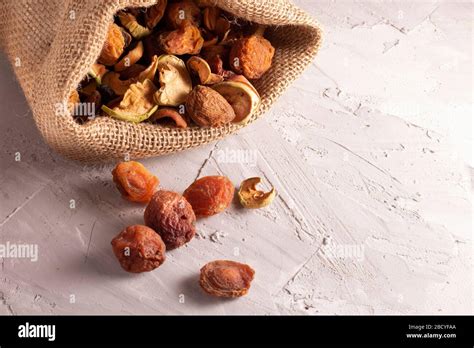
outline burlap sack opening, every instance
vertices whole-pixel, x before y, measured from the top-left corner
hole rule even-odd
[[[127,156],[138,158],[156,156],[179,151],[211,142],[235,132],[243,126],[233,124],[216,128],[191,127],[187,129],[179,129],[146,124],[135,124],[119,121],[106,117],[99,117],[83,125],[76,123],[70,114],[58,115],[58,106],[65,104],[70,94],[99,56],[107,31],[108,26],[117,10],[132,6],[149,6],[155,4],[154,0],[65,0],[46,0],[40,1],[18,0],[3,0],[0,5],[0,42],[12,65],[32,110],[35,121],[46,142],[54,149],[68,158],[86,162],[106,161]],[[217,6],[238,16],[251,21],[272,26],[265,34],[276,48],[273,68],[254,84],[262,98],[262,103],[257,113],[253,115],[249,123],[261,117],[290,84],[295,80],[316,55],[321,42],[321,31],[317,23],[307,14],[286,0],[216,0]]]

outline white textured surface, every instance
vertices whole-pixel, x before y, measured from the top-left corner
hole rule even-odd
[[[325,26],[325,43],[315,62],[263,119],[237,134],[215,144],[175,155],[142,161],[160,178],[163,187],[181,192],[199,175],[222,173],[228,175],[236,185],[247,176],[263,176],[280,192],[271,208],[248,212],[234,205],[227,213],[198,221],[199,236],[185,247],[170,252],[164,266],[150,273],[133,275],[122,272],[111,251],[110,239],[125,226],[142,222],[143,207],[122,201],[111,182],[111,165],[86,167],[61,159],[43,144],[9,66],[2,57],[0,92],[1,153],[0,192],[0,242],[38,244],[39,261],[4,258],[0,266],[0,314],[167,313],[211,314],[252,313],[266,314],[451,313],[473,313],[472,214],[471,198],[472,94],[472,2],[322,1],[301,0],[296,2],[315,16]],[[198,269],[207,261],[228,258],[249,263],[256,269],[256,278],[248,297],[230,301],[209,298],[198,289]],[[237,149],[256,154],[256,166],[226,162],[223,154],[232,155]],[[70,209],[70,199],[76,200],[76,209]],[[15,153],[21,153],[21,161],[15,161]]]

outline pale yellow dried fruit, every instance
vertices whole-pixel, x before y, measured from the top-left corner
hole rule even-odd
[[[157,110],[158,106],[154,103],[153,96],[156,91],[156,87],[151,81],[147,79],[143,83],[139,82],[132,84],[127,91],[119,105],[111,109],[106,106],[102,106],[102,110],[111,116],[118,119],[136,123],[144,121],[148,118]]]
[[[212,86],[213,89],[223,96],[232,107],[236,115],[233,121],[235,123],[243,124],[249,120],[252,115],[258,108],[260,104],[260,97],[255,89],[249,83],[247,84],[243,82],[235,81],[226,81]]]
[[[127,12],[123,12],[123,11],[118,13],[118,17],[120,21],[121,24],[126,28],[127,28],[131,35],[136,39],[140,39],[151,34],[151,30],[139,24],[136,18],[133,14]]]
[[[135,64],[143,55],[144,51],[144,46],[142,41],[139,41],[136,46],[136,47],[129,51],[119,62],[114,65],[114,70],[118,72],[120,72]]]
[[[222,76],[212,73],[211,69],[208,63],[203,59],[196,56],[192,56],[187,62],[187,66],[189,71],[199,77],[200,84],[206,85],[210,85],[218,83],[224,80]]]
[[[155,100],[157,104],[168,106],[176,106],[185,102],[188,95],[192,89],[192,82],[184,61],[173,55],[163,55],[158,58],[157,66],[159,73],[160,88],[155,94]]]
[[[122,29],[116,24],[112,23],[109,28],[105,42],[99,57],[98,59],[98,63],[106,65],[113,65],[119,58],[122,54],[124,49],[125,43],[124,38],[122,34]]]
[[[102,84],[107,86],[111,89],[112,89],[115,94],[119,96],[124,95],[127,91],[131,84],[137,82],[137,78],[133,78],[126,80],[121,80],[120,78],[120,74],[116,72],[111,71],[107,73],[106,73],[102,79]]]
[[[257,190],[256,186],[261,182],[261,178],[257,177],[253,177],[245,180],[241,184],[238,193],[239,200],[243,207],[253,209],[266,207],[272,202],[276,195],[276,190],[273,188],[268,192]]]
[[[154,81],[156,73],[158,66],[158,58],[156,55],[152,57],[152,61],[150,65],[138,75],[138,79],[139,81],[143,81],[146,79],[150,79],[148,80]]]

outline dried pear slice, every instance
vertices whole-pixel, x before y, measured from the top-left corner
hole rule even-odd
[[[248,85],[242,82],[230,81],[226,81],[212,86],[212,88],[222,95],[227,100],[234,110],[236,116],[232,122],[238,124],[242,124],[246,123],[259,106],[260,102],[260,98],[257,92]]]
[[[158,105],[155,105],[153,99],[153,95],[156,91],[156,87],[154,86],[153,82],[147,79],[143,83],[139,82],[130,85],[130,86],[119,105],[111,109],[106,106],[102,106],[102,110],[112,117],[122,120],[137,123],[141,122],[147,119],[158,109]]]
[[[164,118],[168,118],[172,119],[178,128],[187,128],[187,123],[183,116],[178,112],[174,109],[166,107],[164,108],[159,109],[151,116],[150,121],[154,122]]]
[[[171,106],[176,106],[185,102],[188,95],[192,89],[192,82],[184,61],[173,55],[161,55],[158,59],[158,66],[160,86],[161,86],[154,96],[155,101],[158,105]]]
[[[131,50],[118,62],[117,62],[114,66],[115,71],[120,72],[128,68],[136,63],[143,56],[144,50],[144,46],[142,41],[139,41],[136,46],[136,47]]]
[[[141,39],[146,36],[150,35],[152,31],[148,28],[144,27],[138,23],[136,17],[130,13],[124,12],[120,12],[119,14],[118,12],[118,17],[122,25],[126,28],[127,28],[130,33],[134,38],[138,40]]]
[[[243,207],[253,209],[266,207],[272,202],[276,195],[276,190],[273,188],[268,192],[261,191],[256,189],[256,186],[261,182],[261,178],[257,177],[253,177],[245,180],[241,183],[238,193],[239,200]]]
[[[152,81],[155,79],[156,72],[158,67],[158,58],[155,54],[152,58],[152,61],[150,65],[138,75],[138,79],[139,81],[143,81],[146,79],[148,79]]]
[[[201,84],[206,85],[210,85],[218,83],[223,81],[223,77],[217,74],[213,74],[209,65],[205,60],[196,56],[192,56],[187,62],[187,66],[189,71],[198,76]]]
[[[99,84],[100,86],[102,77],[108,72],[107,68],[102,64],[94,63],[88,73],[89,76],[95,79],[95,80],[98,86]]]

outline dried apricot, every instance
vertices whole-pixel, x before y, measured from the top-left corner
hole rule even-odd
[[[275,50],[269,41],[262,36],[258,35],[252,35],[252,36],[240,39],[232,46],[229,57],[229,63],[234,71],[239,74],[242,74],[249,79],[259,79],[264,73],[270,69]]]
[[[155,193],[146,208],[144,215],[145,224],[155,230],[162,238],[168,249],[173,249],[181,246],[190,241],[195,236],[195,228],[194,224],[196,219],[195,215],[191,206],[185,198],[176,192],[161,190]]]
[[[165,260],[165,253],[166,247],[160,236],[153,230],[147,226],[139,225],[134,225],[128,227],[118,234],[111,242],[114,253],[123,269],[128,272],[137,273],[150,271],[160,266]]]
[[[125,42],[124,37],[122,33],[122,29],[116,24],[112,23],[109,28],[105,42],[99,57],[98,62],[105,65],[111,65],[115,64],[124,51]]]
[[[134,161],[120,162],[112,172],[114,182],[124,198],[130,201],[146,203],[151,199],[159,183],[158,178],[150,173],[142,164]]]
[[[189,116],[194,122],[200,126],[207,127],[217,127],[231,122],[235,117],[235,113],[232,107],[223,96],[209,87],[197,85],[187,97],[186,102],[186,109]]]
[[[188,22],[181,27],[173,31],[162,33],[159,38],[161,46],[165,52],[172,55],[197,54],[201,51],[204,43],[204,40],[198,27],[191,24]]]
[[[231,181],[226,176],[206,176],[197,180],[186,189],[183,195],[191,205],[196,216],[210,216],[221,212],[227,208],[232,201],[234,194],[234,187]]]
[[[166,13],[166,19],[169,26],[176,29],[183,26],[184,22],[189,21],[195,26],[199,26],[201,19],[201,13],[199,7],[191,0],[183,0],[185,1],[180,1],[169,4]]]
[[[205,292],[211,295],[221,297],[239,297],[247,294],[254,276],[255,271],[248,265],[228,260],[217,260],[208,263],[201,268],[200,273],[200,286]]]

